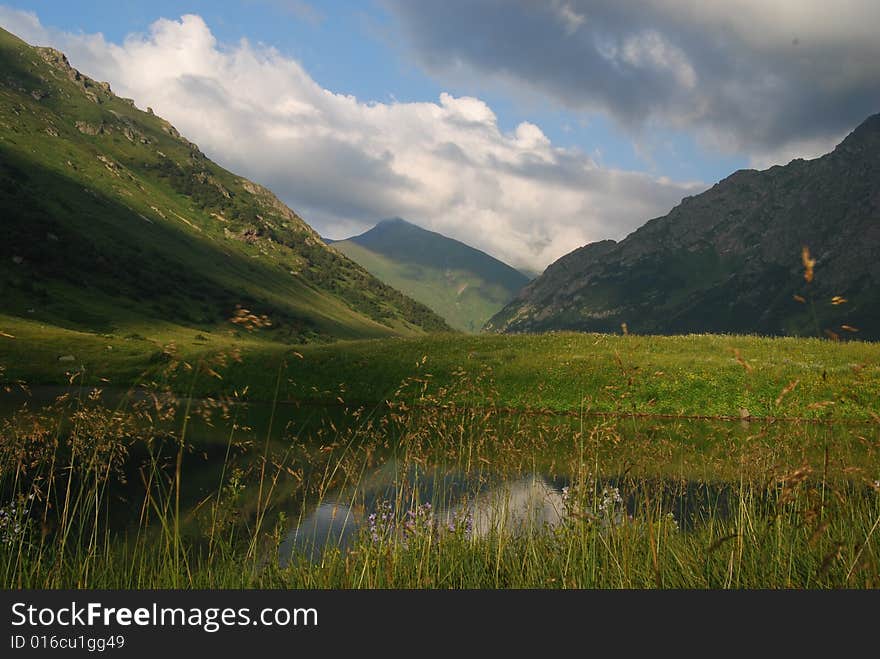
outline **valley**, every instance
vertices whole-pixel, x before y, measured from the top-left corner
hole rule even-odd
[[[608,239],[578,247],[532,278],[480,250],[396,217],[344,241],[328,241],[269,189],[220,166],[167,121],[74,68],[58,49],[32,46],[0,29],[0,502],[0,576],[4,589],[450,588],[873,589],[880,584],[880,318],[877,311],[880,114],[869,117],[829,155],[765,170],[740,170],[616,242]],[[472,128],[488,116],[476,99],[463,99],[453,125]],[[532,124],[521,124],[511,136],[519,150],[544,146],[547,138]],[[528,156],[522,171],[545,177],[547,161]],[[531,193],[507,189],[526,209],[539,207]],[[444,143],[442,158],[465,158]],[[322,92],[321,101],[357,102]],[[574,159],[578,151],[560,149],[555,156]],[[394,160],[384,151],[375,168]],[[386,111],[368,103],[364,114]]]

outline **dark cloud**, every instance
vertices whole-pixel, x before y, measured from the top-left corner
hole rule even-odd
[[[810,144],[824,149],[872,113],[880,111],[880,4],[875,0],[842,0],[836,3],[814,0],[732,0],[725,2],[693,2],[686,0],[583,0],[533,2],[525,0],[385,0],[406,40],[425,68],[449,81],[460,75],[485,75],[544,95],[571,109],[606,113],[633,132],[657,121],[672,128],[693,130],[719,148],[758,156]]]

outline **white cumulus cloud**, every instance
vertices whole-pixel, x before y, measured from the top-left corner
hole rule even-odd
[[[537,269],[582,244],[609,237],[620,238],[650,218],[666,213],[682,196],[698,191],[703,185],[678,183],[641,173],[603,168],[582,151],[554,146],[537,124],[523,122],[510,133],[502,131],[491,108],[482,99],[441,94],[437,102],[365,103],[352,96],[322,88],[301,65],[272,48],[243,41],[220,44],[202,18],[193,15],[155,21],[144,34],[131,34],[121,43],[112,43],[99,34],[71,34],[44,27],[34,14],[0,7],[0,24],[32,43],[52,45],[66,52],[72,64],[94,78],[109,81],[116,93],[135,99],[140,107],[150,106],[223,166],[268,186],[325,236],[339,238],[364,229],[381,219],[397,215],[476,246],[516,266]],[[622,54],[646,66],[664,69],[688,84],[693,73],[677,50],[650,35]],[[586,19],[568,18],[573,30]]]

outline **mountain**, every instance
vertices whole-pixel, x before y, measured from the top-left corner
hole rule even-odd
[[[227,326],[238,305],[273,320],[270,335],[290,342],[317,338],[382,336],[450,329],[435,313],[381,282],[335,250],[328,248],[305,222],[266,189],[216,165],[165,120],[112,93],[109,84],[94,81],[71,67],[64,55],[54,49],[33,47],[0,29],[0,259],[0,295],[5,313],[70,328],[104,332],[157,321],[192,327]]]
[[[705,332],[848,336],[873,339],[880,337],[880,115],[871,116],[831,152],[813,161],[798,160],[763,171],[740,170],[700,195],[686,198],[666,216],[653,219],[620,242],[606,241],[587,245],[559,259],[486,324],[486,330],[498,332],[538,332],[551,330],[620,331],[623,322],[631,332],[667,334]],[[813,281],[805,280],[805,261],[815,260]]]
[[[419,227],[399,218],[381,222],[365,233],[342,241],[333,242],[333,247],[358,263],[382,281],[427,305],[454,327],[469,332],[477,332],[489,317],[503,307],[529,280],[524,274],[483,252],[458,241]]]

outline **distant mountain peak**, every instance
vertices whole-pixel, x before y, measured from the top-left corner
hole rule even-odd
[[[443,235],[400,217],[394,217],[381,220],[370,229],[359,235],[366,235],[376,231],[383,232],[390,231],[403,232],[408,235],[420,233],[427,235]]]
[[[376,226],[388,226],[399,225],[418,226],[399,217],[393,217],[391,218],[383,219],[376,224]]]
[[[853,134],[863,134],[870,133],[875,134],[880,133],[880,113],[877,113],[870,116],[861,123],[853,132]]]
[[[491,314],[498,310],[518,292],[529,280],[524,274],[484,252],[461,242],[398,217],[383,220],[367,231],[346,240],[332,242],[334,247],[362,265],[380,279],[429,306],[455,327],[469,331],[478,331]]]
[[[834,153],[862,153],[867,150],[876,149],[880,144],[880,112],[869,117],[858,126],[835,148]]]

